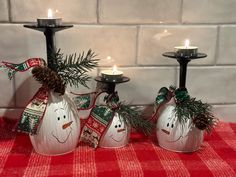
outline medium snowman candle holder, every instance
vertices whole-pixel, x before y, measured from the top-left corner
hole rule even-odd
[[[203,133],[205,129],[208,133],[217,122],[215,118],[212,114],[210,105],[206,103],[202,103],[201,100],[197,100],[189,96],[188,92],[185,85],[186,84],[187,64],[192,60],[203,58],[205,58],[207,55],[203,53],[194,53],[197,51],[192,51],[191,46],[189,51],[188,47],[181,50],[182,51],[164,53],[163,56],[170,58],[175,59],[179,62],[180,66],[179,81],[179,88],[170,87],[170,90],[164,87],[160,90],[155,103],[155,112],[154,117],[157,116],[156,133],[158,141],[159,146],[171,151],[180,152],[193,152],[199,149],[203,141]]]

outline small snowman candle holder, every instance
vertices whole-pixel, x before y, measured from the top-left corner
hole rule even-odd
[[[94,148],[100,147],[103,148],[120,148],[126,146],[129,142],[130,133],[131,127],[137,131],[144,133],[146,135],[150,135],[152,132],[154,126],[152,121],[150,119],[146,119],[142,117],[142,111],[137,107],[125,103],[120,101],[117,91],[115,89],[116,84],[124,83],[130,80],[128,77],[123,76],[123,73],[119,71],[113,72],[108,70],[102,71],[102,75],[95,78],[97,82],[97,88],[95,92],[91,92],[86,94],[75,94],[77,95],[74,99],[75,103],[77,106],[78,111],[90,110],[85,122],[82,128],[80,139],[81,142],[87,143]],[[97,100],[101,101],[98,97],[103,93],[107,94],[103,97],[103,101],[96,105]]]
[[[167,103],[160,107],[159,114],[156,127],[157,129],[156,133],[158,141],[159,146],[163,147],[163,148],[171,151],[180,152],[193,152],[199,149],[203,141],[203,131],[193,125],[193,119],[191,118],[187,119],[185,122],[181,122],[176,115],[175,112],[176,103],[174,97],[167,102]],[[178,90],[188,93],[186,87],[187,64],[192,60],[203,58],[207,56],[206,54],[197,52],[197,47],[189,47],[183,46],[185,47],[176,47],[177,51],[173,52],[167,52],[162,55],[164,56],[173,59],[177,60],[180,66],[179,79],[179,86]]]
[[[116,112],[115,111],[113,118],[111,122],[106,129],[102,137],[101,138],[98,146],[102,148],[120,148],[125,146],[129,143],[130,131],[131,127],[125,121],[123,117]],[[103,73],[102,71],[102,76],[99,76],[95,78],[96,81],[101,83],[107,85],[107,87],[106,91],[108,95],[114,94],[115,92],[115,88],[116,84],[124,83],[129,81],[130,79],[129,78],[122,75],[120,71],[116,73],[118,74],[113,76],[110,72],[104,71]]]

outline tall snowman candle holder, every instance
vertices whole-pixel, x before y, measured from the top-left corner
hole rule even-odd
[[[155,112],[154,116],[157,116],[156,134],[158,140],[158,144],[165,149],[172,151],[179,152],[193,152],[199,149],[203,141],[204,130],[210,132],[213,126],[216,124],[217,120],[211,112],[211,106],[201,101],[191,97],[188,93],[186,86],[187,64],[192,60],[199,59],[207,57],[207,55],[203,53],[198,53],[198,47],[189,46],[189,40],[186,39],[185,46],[175,47],[176,51],[164,53],[163,56],[173,59],[177,60],[180,66],[179,79],[179,89],[172,86],[168,89],[169,88],[164,87],[160,89],[157,97],[155,103]]]
[[[32,68],[32,75],[42,85],[30,101],[24,110],[17,125],[17,130],[29,134],[31,142],[36,152],[45,155],[60,155],[68,153],[74,150],[77,146],[80,133],[80,119],[74,102],[67,96],[66,85],[74,86],[77,87],[81,85],[87,86],[86,83],[90,78],[86,73],[95,67],[96,67],[98,61],[95,54],[90,50],[86,53],[79,54],[78,57],[74,54],[65,57],[60,51],[61,50],[55,51],[54,37],[55,32],[72,27],[72,25],[61,25],[61,19],[51,18],[50,17],[46,19],[38,19],[38,25],[24,25],[25,27],[44,32],[46,38],[47,52],[47,65],[44,59],[40,58],[31,58],[19,64],[4,62],[0,66],[0,68],[4,68],[8,70],[9,79],[13,78],[14,74],[17,72],[23,72]]]
[[[125,146],[129,143],[129,139],[131,128],[134,128],[147,134],[151,133],[153,125],[150,121],[141,117],[141,111],[131,106],[119,101],[119,97],[117,92],[115,89],[116,85],[127,82],[130,80],[128,77],[123,76],[123,72],[116,69],[116,67],[113,67],[113,70],[106,70],[101,72],[101,76],[96,77],[95,79],[100,87],[101,91],[97,92],[95,98],[85,101],[88,95],[82,95],[77,97],[76,100],[79,110],[83,107],[82,104],[86,103],[87,101],[91,102],[92,99],[94,104],[86,104],[88,105],[92,105],[92,109],[83,127],[80,140],[88,143],[95,148],[99,147],[104,148],[120,148]],[[102,93],[106,93],[104,100],[105,104],[96,104],[96,101]],[[86,108],[90,109],[91,107]]]

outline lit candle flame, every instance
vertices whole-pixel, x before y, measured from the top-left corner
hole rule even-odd
[[[117,67],[118,66],[114,65],[112,71],[112,72],[114,75],[117,71]]]
[[[52,18],[53,16],[53,14],[52,9],[48,9],[48,18]]]
[[[186,49],[189,48],[190,43],[189,39],[186,39],[185,42],[185,47]]]

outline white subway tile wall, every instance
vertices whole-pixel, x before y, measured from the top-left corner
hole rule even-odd
[[[132,81],[116,86],[121,99],[136,105],[147,105],[153,103],[160,87],[178,83],[178,65],[176,61],[162,56],[163,52],[174,51],[174,46],[182,45],[185,39],[190,39],[191,44],[199,47],[199,51],[206,53],[209,57],[190,62],[187,77],[187,87],[191,95],[208,102],[214,106],[214,110],[218,117],[227,121],[236,121],[236,73],[236,0],[197,0],[125,0],[69,0],[65,1],[47,0],[0,0],[0,60],[5,60],[13,62],[21,62],[30,57],[41,57],[46,58],[46,52],[45,39],[43,33],[24,28],[23,24],[35,22],[38,17],[47,17],[47,9],[51,8],[58,11],[56,15],[63,18],[63,22],[75,24],[73,28],[56,33],[56,46],[62,50],[65,54],[86,51],[90,48],[98,54],[100,68],[96,69],[90,73],[94,78],[102,69],[112,67],[115,63]],[[13,80],[9,81],[5,72],[1,71],[0,84],[0,116],[4,116],[17,119],[22,109],[40,86],[32,77],[31,73],[18,73]],[[96,88],[96,82],[93,80],[88,83],[91,89],[67,87],[68,91],[72,90],[77,93],[88,92]]]

